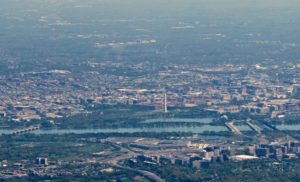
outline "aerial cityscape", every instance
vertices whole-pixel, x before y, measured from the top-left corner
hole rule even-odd
[[[174,1],[120,0],[59,0],[4,0],[0,6],[0,181],[66,181],[141,182],[258,181],[300,181],[300,61],[299,14],[300,3],[294,0],[288,0],[293,6],[281,0],[268,0],[260,1],[214,0],[210,2],[203,0]]]

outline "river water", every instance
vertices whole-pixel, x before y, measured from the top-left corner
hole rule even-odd
[[[228,129],[224,126],[215,126],[209,125],[213,120],[213,118],[203,118],[199,119],[199,118],[194,119],[186,118],[174,118],[170,119],[154,119],[143,121],[142,123],[173,122],[179,123],[182,122],[189,122],[202,123],[205,125],[199,126],[179,126],[157,127],[151,127],[129,128],[114,128],[92,129],[61,129],[43,130],[39,130],[33,131],[30,133],[39,134],[69,134],[73,133],[75,134],[98,133],[136,133],[140,132],[147,133],[154,132],[158,133],[167,132],[189,132],[197,134],[201,134],[201,133],[214,131],[217,132],[224,131],[228,131]],[[0,134],[9,134],[15,131],[13,130],[0,130]]]
[[[159,133],[166,132],[191,132],[196,134],[200,134],[206,131],[213,131],[217,132],[224,131],[228,131],[227,127],[221,126],[217,126],[203,125],[205,126],[188,127],[184,126],[180,127],[173,127],[175,126],[169,127],[162,127],[132,128],[125,128],[105,129],[61,129],[43,130],[39,130],[33,131],[30,133],[39,134],[69,134],[73,133],[75,134],[96,133],[136,133],[141,132],[146,133],[155,132]],[[13,132],[15,130],[0,130],[0,134],[9,134]]]
[[[292,124],[286,125],[288,124],[283,124],[281,125],[276,125],[276,129],[277,128],[280,130],[297,131],[300,131],[300,124]]]
[[[230,131],[224,126],[215,126],[209,125],[213,120],[213,118],[197,118],[193,119],[189,118],[172,118],[168,119],[152,119],[141,122],[146,124],[153,123],[165,123],[169,122],[184,123],[203,123],[203,126],[179,126],[157,127],[150,127],[128,128],[113,128],[91,129],[61,129],[41,130],[37,130],[30,132],[38,135],[41,134],[78,134],[101,133],[140,133],[138,132],[147,133],[154,132],[158,133],[169,132],[189,132],[199,134],[206,132],[213,132]],[[300,124],[292,125],[288,125],[284,124],[275,126],[280,130],[300,131]],[[250,127],[246,125],[236,125],[242,131],[251,131]],[[0,135],[5,134],[11,134],[16,130],[10,130],[0,129]]]

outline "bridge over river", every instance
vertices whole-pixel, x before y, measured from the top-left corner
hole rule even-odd
[[[8,130],[3,130],[0,135],[2,134],[11,135],[15,135],[27,133],[35,131],[40,129],[40,125],[36,125],[32,126],[24,128],[16,129],[12,130],[6,129]]]

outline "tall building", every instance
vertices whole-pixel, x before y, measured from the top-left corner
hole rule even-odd
[[[36,164],[39,165],[43,165],[47,166],[48,164],[48,159],[46,158],[39,157],[37,158],[36,159]]]
[[[259,148],[257,149],[256,150],[256,156],[259,157],[267,157],[268,158],[270,153],[269,150],[269,148]]]

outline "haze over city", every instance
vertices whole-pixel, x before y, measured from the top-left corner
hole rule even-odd
[[[300,181],[299,164],[300,140],[300,37],[299,1],[293,0],[147,0],[1,0],[0,5],[0,181],[147,181],[194,182],[205,181]]]

